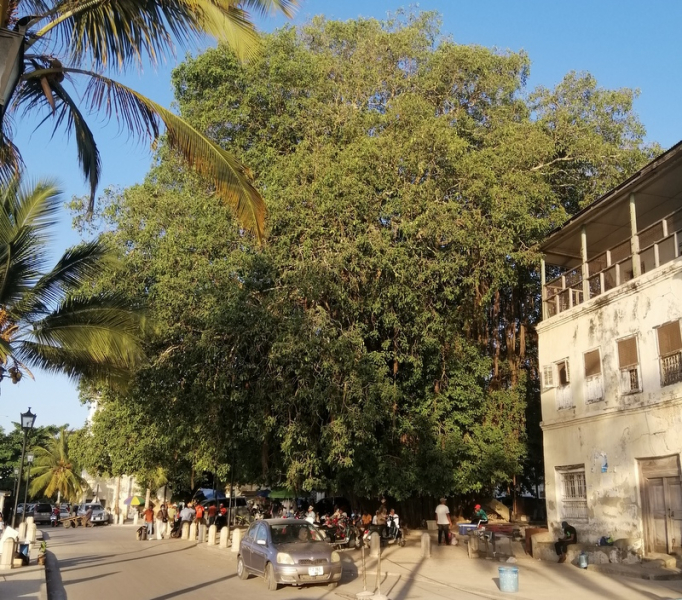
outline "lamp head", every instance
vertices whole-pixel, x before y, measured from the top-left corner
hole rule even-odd
[[[26,461],[30,464],[32,464],[34,461],[34,454],[32,453],[28,453],[26,456]]]
[[[31,413],[30,406],[26,413],[21,413],[21,423],[22,429],[27,430],[25,431],[31,430],[33,426],[36,418],[35,414]]]

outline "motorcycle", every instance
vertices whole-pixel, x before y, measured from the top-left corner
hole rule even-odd
[[[53,512],[50,516],[50,523],[51,527],[57,527],[59,524],[59,516],[54,513]]]
[[[364,531],[362,538],[362,543],[369,547],[371,534],[375,532],[379,533],[381,546],[398,545],[401,547],[405,547],[405,538],[400,527],[393,522],[393,518],[389,516],[387,519],[386,525],[372,525]]]
[[[346,517],[342,517],[337,519],[327,519],[324,525],[319,528],[326,535],[327,539],[335,549],[341,549],[351,547],[360,548],[362,541],[362,537],[358,529],[353,522]]]

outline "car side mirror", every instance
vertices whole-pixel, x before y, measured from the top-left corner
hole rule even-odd
[[[267,545],[266,540],[260,539],[256,541],[257,545],[264,546],[266,546]]]

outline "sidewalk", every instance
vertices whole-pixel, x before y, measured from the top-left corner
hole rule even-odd
[[[408,579],[416,584],[425,583],[493,599],[544,600],[576,600],[576,595],[582,600],[621,600],[641,598],[652,600],[682,599],[682,581],[652,581],[624,578],[614,578],[604,574],[582,570],[568,563],[560,564],[538,561],[526,556],[517,557],[517,563],[511,564],[484,559],[469,559],[465,548],[461,546],[433,546],[431,559],[422,559],[419,543],[421,532],[413,532],[404,548],[394,547],[384,548],[382,554],[381,570],[385,582],[382,586],[382,592],[390,597],[389,589],[392,581],[399,579]],[[519,593],[513,594],[499,592],[498,570],[499,566],[516,566],[519,570]],[[366,559],[368,588],[373,590],[376,577],[376,559]],[[345,552],[344,559],[348,557],[356,567],[360,567],[361,557],[359,552]]]
[[[391,546],[382,549],[381,568],[381,592],[392,600],[416,597],[428,597],[457,598],[463,595],[492,600],[549,600],[637,600],[682,600],[682,581],[651,581],[618,577],[580,569],[568,563],[559,564],[535,560],[525,555],[517,558],[517,562],[512,564],[484,559],[469,559],[463,546],[432,546],[431,559],[421,559],[420,531],[411,531],[406,547]],[[341,552],[344,565],[344,576],[336,596],[350,598],[363,589],[362,554],[357,550],[345,550]],[[514,566],[519,568],[519,592],[513,594],[500,592],[498,570],[499,566]],[[371,558],[365,551],[367,589],[373,592],[376,588],[377,558]],[[236,568],[236,554],[201,544],[197,548],[223,554],[229,564]]]
[[[5,599],[10,599],[19,598],[33,600],[47,600],[47,591],[45,573],[45,567],[37,564],[37,557],[40,541],[39,541],[31,548],[30,561],[30,565],[4,571],[0,571],[0,598]],[[42,535],[41,529],[37,532]],[[45,539],[49,538],[46,534]]]

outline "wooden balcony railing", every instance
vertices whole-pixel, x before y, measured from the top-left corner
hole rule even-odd
[[[639,262],[640,273],[644,274],[679,257],[682,253],[682,208],[643,230],[638,233],[640,253],[633,257],[631,253],[631,242],[629,238],[603,253],[592,258],[587,263],[587,287],[583,283],[583,266],[581,265],[546,283],[543,288],[544,318],[549,318],[634,279],[633,259]]]

